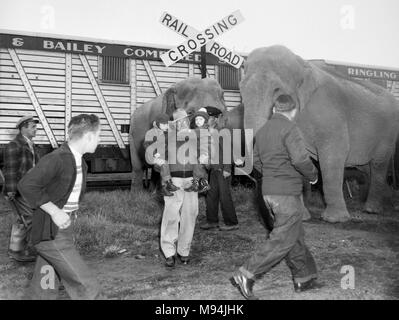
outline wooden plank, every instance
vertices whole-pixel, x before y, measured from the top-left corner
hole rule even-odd
[[[188,75],[190,77],[194,77],[194,65],[192,64],[190,64],[188,68],[188,72],[189,70]]]
[[[65,89],[64,88],[54,87],[46,87],[34,86],[31,82],[31,84],[33,88],[36,93],[56,93],[54,94],[60,93],[64,93]],[[7,91],[22,92],[20,91],[26,92],[24,86],[22,85],[6,85],[0,84],[0,91]]]
[[[17,54],[14,49],[8,49],[10,55],[16,67],[20,77],[26,89],[30,99],[33,105],[41,123],[44,129],[53,148],[57,148],[58,146],[57,142],[51,129],[43,112],[40,104],[33,90],[27,77],[26,76],[25,71],[20,62]]]
[[[68,125],[70,122],[72,115],[72,54],[70,53],[66,53],[65,56],[65,68],[66,72],[65,93],[65,120],[64,133],[64,137],[65,141],[68,140]]]
[[[151,66],[149,62],[150,61],[144,60],[143,61],[144,66],[152,84],[155,91],[157,95],[161,95],[162,93],[162,92],[159,86],[156,78],[153,71],[152,72]]]
[[[27,74],[27,78],[30,80],[34,80],[51,81],[65,82],[65,77],[63,76],[53,76],[39,75]],[[17,72],[13,73],[5,72],[0,72],[0,78],[7,79],[17,79],[20,77],[19,76]]]
[[[10,110],[3,109],[3,105],[0,105],[0,115],[1,117],[14,116],[22,117],[23,116],[36,116],[36,112],[33,110],[33,106],[31,106],[31,110],[18,110],[14,109]],[[44,111],[46,118],[52,117],[53,118],[59,117],[64,117],[64,113],[62,112],[54,112]],[[1,119],[0,119],[1,122],[3,120]]]
[[[95,92],[106,117],[114,135],[116,141],[117,141],[118,145],[121,149],[125,149],[125,145],[120,134],[120,133],[116,127],[115,123],[106,101],[104,98],[102,93],[97,82],[91,69],[85,56],[83,55],[79,55],[80,58],[89,79],[92,85]]]
[[[97,174],[88,174],[87,177],[87,181],[93,182],[94,181],[114,181],[127,180],[131,181],[132,179],[132,174],[130,171],[129,173],[125,173]]]

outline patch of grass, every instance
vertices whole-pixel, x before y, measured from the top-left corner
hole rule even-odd
[[[106,247],[114,245],[125,248],[134,246],[135,250],[139,250],[143,246],[147,246],[149,242],[157,241],[159,231],[159,227],[162,217],[162,208],[153,195],[145,191],[132,192],[128,191],[114,191],[110,192],[93,192],[86,194],[79,211],[79,218],[76,225],[76,237],[78,248],[84,252],[103,252]]]

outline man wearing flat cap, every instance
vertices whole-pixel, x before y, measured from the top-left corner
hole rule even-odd
[[[4,153],[4,168],[3,170],[5,182],[3,192],[10,205],[18,215],[17,222],[12,225],[11,235],[9,249],[9,254],[11,258],[20,262],[30,262],[35,260],[35,255],[29,244],[29,239],[32,221],[32,210],[18,192],[17,185],[19,181],[29,170],[35,166],[39,159],[37,151],[32,138],[36,136],[37,126],[38,121],[31,116],[24,116],[17,122],[16,127],[19,131],[17,135],[6,147]]]
[[[304,241],[304,231],[302,223],[302,216],[305,211],[300,197],[302,192],[303,182],[303,176],[313,184],[317,182],[318,174],[316,168],[313,164],[306,149],[302,134],[294,121],[297,111],[296,105],[291,96],[285,94],[279,96],[273,107],[274,113],[270,120],[257,132],[253,156],[254,162],[254,168],[262,174],[262,190],[264,202],[274,217],[274,227],[266,242],[235,274],[231,279],[233,285],[237,287],[246,299],[256,299],[252,290],[256,279],[267,272],[284,259],[291,271],[295,292],[300,292],[322,286],[315,282],[317,275],[317,268],[313,257]]]

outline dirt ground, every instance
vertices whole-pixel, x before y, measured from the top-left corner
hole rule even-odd
[[[399,212],[394,212],[389,204],[381,216],[362,214],[360,201],[348,199],[348,205],[353,221],[340,224],[328,224],[320,220],[322,206],[317,204],[309,204],[312,220],[305,223],[306,241],[316,260],[319,270],[319,281],[324,284],[323,288],[306,293],[297,294],[293,291],[293,287],[288,267],[282,262],[256,282],[254,292],[260,299],[303,299],[307,300],[330,299],[348,300],[355,299],[399,299]],[[146,250],[136,250],[134,244],[126,248],[127,252],[112,258],[106,258],[102,255],[85,255],[88,263],[97,276],[108,299],[198,299],[202,300],[215,299],[243,299],[237,290],[229,283],[229,277],[251,254],[256,247],[261,247],[266,238],[266,232],[253,208],[237,206],[240,229],[235,231],[202,231],[197,225],[205,219],[205,214],[202,209],[198,219],[192,246],[192,262],[186,266],[179,264],[173,269],[167,269],[164,265],[163,257],[159,250],[159,244],[155,241],[146,246]],[[34,264],[22,265],[11,261],[7,255],[8,233],[4,230],[10,230],[12,216],[4,201],[0,199],[0,225],[2,226],[0,236],[0,299],[20,299],[33,271]],[[353,266],[355,275],[354,289],[343,289],[340,282],[345,275],[341,270],[342,266]],[[60,291],[60,299],[67,299],[66,292]]]

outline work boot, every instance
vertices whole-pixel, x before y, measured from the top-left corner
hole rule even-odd
[[[239,228],[238,224],[234,224],[236,225],[223,225],[219,227],[219,230],[222,231],[229,231],[238,230]]]
[[[168,190],[167,185],[162,185],[161,194],[163,196],[170,197],[174,195],[174,193],[172,193],[172,192]]]
[[[203,178],[200,178],[199,181],[198,192],[200,193],[204,193],[211,189],[211,188],[207,180]]]
[[[255,281],[252,279],[250,279],[245,276],[240,272],[237,272],[234,276],[230,278],[230,280],[233,285],[233,286],[237,287],[242,295],[248,300],[258,300],[258,299],[253,293],[253,288]]]
[[[178,189],[180,188],[173,184],[173,183],[171,179],[170,179],[166,181],[166,189],[171,192],[176,192],[174,191],[180,190]]]
[[[194,178],[193,177],[191,186],[184,189],[184,191],[189,192],[198,192],[199,188],[199,182],[198,178]]]
[[[317,280],[314,279],[310,279],[310,280],[303,282],[294,282],[294,289],[296,293],[304,292],[305,291],[314,289],[318,289],[323,287],[323,285],[315,281]]]
[[[29,250],[17,251],[19,252],[10,250],[8,252],[9,257],[14,260],[18,262],[23,262],[21,263],[28,262],[32,262],[36,261],[36,255],[32,253],[29,252]]]
[[[175,257],[173,256],[169,256],[171,257],[167,257],[165,261],[165,265],[170,268],[173,268],[175,265]]]
[[[182,264],[186,265],[188,264],[190,260],[189,256],[184,256],[178,255],[179,259]]]
[[[217,229],[219,227],[218,224],[218,223],[209,222],[205,222],[205,223],[200,225],[200,229],[205,230]]]

